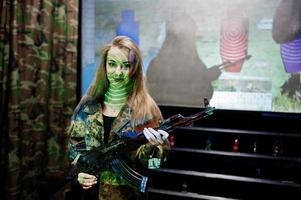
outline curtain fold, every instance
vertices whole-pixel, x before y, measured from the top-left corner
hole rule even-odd
[[[49,174],[60,173],[66,166],[66,142],[67,136],[65,130],[69,123],[69,119],[76,104],[77,78],[77,68],[78,20],[78,0],[2,0],[0,7],[1,18],[0,29],[0,77],[1,133],[0,138],[1,152],[1,173],[5,174],[5,193],[7,199],[40,199],[37,191],[40,179]]]

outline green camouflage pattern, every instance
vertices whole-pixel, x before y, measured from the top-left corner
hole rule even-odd
[[[39,181],[43,176],[59,172],[68,165],[67,154],[67,139],[66,128],[69,124],[71,115],[76,104],[77,72],[77,60],[78,54],[77,50],[78,36],[78,0],[21,0],[2,0],[0,4],[0,90],[1,118],[5,123],[0,128],[1,138],[8,138],[4,143],[1,139],[1,152],[9,152],[6,161],[7,167],[5,185],[5,199],[39,199],[37,190]],[[1,160],[5,156],[1,153]],[[4,150],[7,145],[8,149]]]
[[[68,155],[71,163],[80,153],[76,147],[76,145],[80,144],[86,148],[86,150],[90,150],[94,147],[99,147],[104,145],[104,133],[102,107],[100,103],[96,101],[88,101],[80,106],[74,114],[72,126],[70,129],[70,141],[68,145],[69,150]],[[106,168],[101,171],[100,176],[101,184],[102,186],[100,192],[100,199],[106,199],[111,200],[114,195],[114,199],[123,200],[127,199],[131,200],[134,197],[125,195],[133,194],[133,192],[138,195],[138,192],[129,187],[126,182],[109,168]],[[110,143],[121,139],[118,133],[125,131],[138,131],[136,127],[132,127],[132,123],[130,123],[131,117],[131,109],[126,105],[122,107],[121,111],[112,124],[112,128],[110,133],[108,142]],[[136,151],[130,152],[126,155],[131,161],[132,166],[135,166],[136,159],[136,155],[146,155],[148,158],[154,147],[148,144],[144,144]],[[147,168],[147,160],[141,158],[141,164]],[[147,120],[141,120],[141,125],[147,124]],[[145,152],[136,152],[140,150]]]

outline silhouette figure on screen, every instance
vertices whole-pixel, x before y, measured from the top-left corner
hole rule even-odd
[[[151,62],[148,68],[147,75],[147,80],[151,94],[158,103],[162,105],[178,105],[199,106],[199,99],[207,97],[211,99],[213,92],[212,81],[217,80],[221,73],[220,67],[215,67],[207,68],[206,66],[199,57],[196,48],[196,41],[197,43],[196,33],[197,27],[194,21],[190,16],[186,14],[175,18],[167,25],[167,31],[166,38],[157,56]]]

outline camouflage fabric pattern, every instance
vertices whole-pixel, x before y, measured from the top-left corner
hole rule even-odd
[[[140,194],[132,188],[126,185],[113,185],[106,183],[102,183],[101,187],[102,191],[103,192],[99,193],[99,199],[102,200],[137,200],[141,199],[141,196],[143,195]]]
[[[74,119],[72,127],[70,131],[70,141],[68,145],[69,149],[69,158],[71,162],[74,160],[79,153],[77,148],[75,146],[78,144],[85,144],[87,150],[104,145],[104,132],[102,110],[101,104],[95,101],[91,101],[84,104],[79,108],[78,112],[74,114]],[[121,177],[117,175],[111,170],[107,168],[100,173],[101,184],[106,186],[105,188],[101,188],[100,195],[100,199],[119,199],[117,200],[133,199],[133,196],[126,196],[131,194],[135,191],[134,193],[138,195],[138,192],[129,187],[125,181]],[[130,122],[131,116],[131,112],[129,106],[124,106],[119,114],[112,124],[112,128],[109,137],[109,143],[120,139],[118,132],[137,130],[136,127],[132,127]],[[142,153],[144,154],[151,152],[149,149],[154,147],[147,144],[141,146],[144,148],[138,148],[146,152]],[[134,165],[136,159],[135,155],[140,153],[135,151],[136,152],[129,152],[128,156],[132,161]],[[147,124],[146,121],[141,120],[141,122]],[[146,163],[142,163],[143,165],[147,167]],[[124,193],[124,190],[129,191]]]
[[[0,7],[1,18],[0,25],[0,84],[1,118],[5,123],[1,128],[1,138],[9,138],[5,143],[9,144],[6,176],[5,189],[6,199],[39,199],[37,189],[39,179],[45,175],[60,171],[67,165],[66,147],[67,137],[65,129],[68,125],[74,108],[76,104],[77,68],[78,16],[78,0],[37,0],[33,1],[27,0],[22,1],[16,0],[2,0]],[[5,145],[1,146],[1,153]]]

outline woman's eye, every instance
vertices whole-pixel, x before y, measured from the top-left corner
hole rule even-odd
[[[123,68],[128,69],[130,68],[130,65],[131,64],[127,63],[123,65]]]
[[[110,62],[107,64],[111,67],[116,67],[118,65],[114,62]]]

